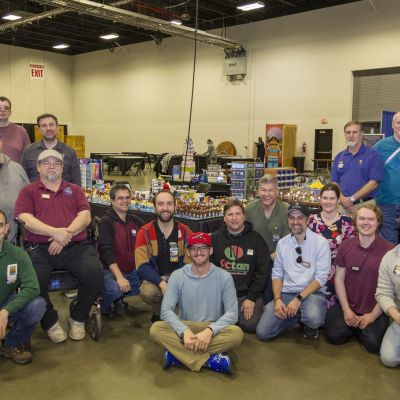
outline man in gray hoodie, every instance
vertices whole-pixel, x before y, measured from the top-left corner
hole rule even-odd
[[[21,188],[30,183],[28,178],[22,166],[8,157],[2,150],[3,141],[0,135],[0,208],[5,212],[9,226],[8,238],[12,241],[17,231],[17,226],[13,218],[15,202]]]
[[[231,365],[230,358],[225,352],[240,345],[243,338],[243,331],[235,325],[238,319],[238,306],[235,287],[233,280],[229,273],[211,263],[209,258],[213,251],[209,234],[203,233],[194,233],[188,236],[186,251],[193,262],[173,272],[168,283],[168,287],[163,299],[161,311],[161,321],[154,323],[150,330],[150,335],[153,340],[166,348],[164,359],[164,368],[183,364],[193,371],[199,371],[203,367],[219,372],[229,373]],[[175,313],[178,306],[179,316]]]

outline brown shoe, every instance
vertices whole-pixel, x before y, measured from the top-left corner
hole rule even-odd
[[[31,362],[32,362],[32,354],[21,346],[13,347],[4,347],[4,346],[0,348],[0,355],[6,358],[11,359],[16,363],[19,364],[27,364]]]

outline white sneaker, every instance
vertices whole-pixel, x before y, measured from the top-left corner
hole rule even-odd
[[[47,335],[50,341],[54,342],[55,343],[61,343],[67,340],[67,335],[66,333],[61,326],[58,321],[51,327],[51,328],[47,330]]]
[[[76,321],[70,317],[69,318],[69,323],[70,327],[69,336],[72,340],[83,340],[85,337],[86,332],[85,331],[85,323]]]

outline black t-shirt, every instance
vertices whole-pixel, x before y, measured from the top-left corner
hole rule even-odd
[[[174,227],[169,237],[167,239],[161,231],[156,221],[155,228],[157,239],[158,249],[157,264],[158,268],[158,272],[160,276],[169,275],[173,274],[171,273],[178,268],[178,225],[176,221],[174,221]]]

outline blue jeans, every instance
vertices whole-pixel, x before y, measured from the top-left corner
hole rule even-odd
[[[259,338],[266,341],[278,336],[282,332],[291,328],[295,325],[300,322],[306,326],[314,329],[318,328],[324,324],[325,316],[327,308],[325,295],[320,292],[312,294],[304,300],[302,302],[299,309],[299,313],[294,318],[284,319],[279,318],[274,315],[274,301],[269,302],[266,306],[257,326],[256,333]],[[299,293],[281,293],[281,298],[285,305],[286,305]]]
[[[400,326],[394,320],[387,330],[384,336],[381,347],[380,351],[380,355],[382,363],[386,366],[391,367],[395,367],[400,365]]]
[[[14,313],[9,315],[8,320],[9,330],[5,338],[4,347],[15,347],[24,344],[30,340],[36,325],[42,318],[46,310],[46,301],[41,297],[37,297],[28,303],[21,309]],[[7,298],[7,300],[0,307],[1,308],[5,306],[13,300],[18,294],[13,294]]]
[[[110,270],[104,268],[104,285],[101,294],[102,295],[101,308],[105,310],[110,307],[114,301],[122,297],[138,295],[139,294],[140,280],[137,270],[134,270],[127,274],[122,274],[129,282],[131,287],[130,291],[125,293],[121,291],[114,276]]]
[[[383,223],[380,231],[380,235],[386,240],[396,245],[398,242],[398,234],[399,236],[398,228],[398,224],[396,221],[400,216],[400,205],[394,205],[386,204],[388,205],[379,204],[380,209],[381,208],[383,216]]]

